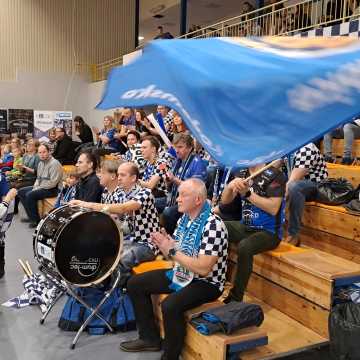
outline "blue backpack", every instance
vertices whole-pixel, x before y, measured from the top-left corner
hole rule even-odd
[[[136,327],[134,310],[130,299],[128,295],[124,293],[119,289],[115,289],[112,293],[106,300],[98,312],[112,326],[115,331],[127,331],[134,330]],[[74,298],[69,296],[61,315],[58,325],[63,331],[77,331],[88,317],[90,316],[91,311],[85,307]],[[104,296],[104,290],[96,288],[79,288],[75,291],[86,303],[95,308]],[[102,320],[95,316],[94,316],[86,328],[89,334],[98,335],[105,334],[108,329]]]

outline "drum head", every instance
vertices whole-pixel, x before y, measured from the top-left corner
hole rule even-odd
[[[67,281],[78,286],[88,286],[92,284],[96,284],[100,282],[110,275],[119,262],[122,242],[122,235],[116,223],[109,215],[99,212],[85,212],[77,216],[63,228],[57,239],[55,251],[55,261],[59,274]]]

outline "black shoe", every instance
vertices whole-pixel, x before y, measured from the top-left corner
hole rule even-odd
[[[343,157],[341,163],[343,165],[351,165],[353,163],[353,159],[350,157]]]
[[[28,228],[36,228],[38,224],[39,223],[32,222],[31,223],[30,222],[28,226],[30,227]]]
[[[330,155],[325,155],[324,158],[325,162],[331,163],[335,163],[335,159]]]
[[[21,218],[20,221],[22,223],[31,223],[32,221],[28,218]]]
[[[160,343],[152,343],[141,339],[137,339],[135,340],[127,341],[120,343],[120,349],[126,352],[151,352],[160,351],[161,349]]]

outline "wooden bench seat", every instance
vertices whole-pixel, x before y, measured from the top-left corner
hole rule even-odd
[[[263,329],[255,327],[250,327],[239,330],[230,335],[219,333],[207,336],[199,333],[188,322],[186,330],[187,331],[182,356],[182,360],[224,360],[229,357],[240,352],[260,346],[265,346],[268,342],[267,334]],[[166,294],[153,296],[154,313],[159,324],[161,336],[164,336],[162,321],[161,302],[166,298]],[[191,310],[186,313],[186,319],[189,321],[193,315],[209,309],[223,304],[219,301],[215,301],[210,303],[204,304]]]
[[[76,166],[74,165],[63,165],[62,168],[63,168],[63,172],[64,176],[74,172],[76,171]]]
[[[47,214],[54,208],[56,201],[57,198],[55,197],[51,198],[46,198],[42,200],[38,201],[38,209],[40,217],[41,218],[46,214]]]

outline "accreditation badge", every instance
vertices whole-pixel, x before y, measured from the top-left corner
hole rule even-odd
[[[172,282],[183,289],[186,286],[191,283],[194,277],[194,273],[191,271],[180,265],[179,263],[175,262],[173,270],[173,275]]]

